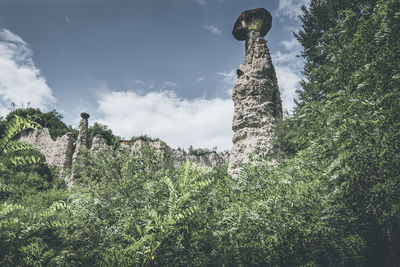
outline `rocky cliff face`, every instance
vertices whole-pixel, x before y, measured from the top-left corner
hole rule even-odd
[[[31,144],[41,152],[45,155],[47,165],[54,165],[60,168],[61,172],[61,176],[63,176],[65,170],[71,168],[72,164],[72,156],[74,152],[74,140],[72,133],[68,133],[54,141],[52,139],[47,128],[45,128],[40,131],[32,131],[26,132],[21,134],[19,140]]]
[[[164,142],[159,140],[157,141],[146,141],[140,138],[130,142],[126,141],[121,141],[121,147],[128,148],[134,150],[140,149],[143,145],[147,144],[158,151],[165,153],[166,157],[170,160],[173,165],[173,167],[177,167],[187,161],[193,162],[201,166],[206,167],[213,167],[219,165],[223,165],[228,162],[229,157],[229,153],[223,153],[209,152],[198,155],[191,155],[181,150],[174,149],[170,147]]]
[[[98,134],[92,138],[91,143],[90,149],[92,152],[96,152],[106,147],[107,145],[105,140],[102,135]]]
[[[266,156],[272,152],[271,140],[273,136],[273,128],[277,121],[282,119],[282,107],[276,75],[266,43],[265,39],[261,37],[247,40],[246,46],[246,55],[244,63],[242,63],[237,71],[237,78],[233,89],[232,96],[234,103],[234,115],[232,128],[234,132],[233,145],[229,160],[229,174],[236,177],[242,165],[248,162],[252,158],[256,159],[261,156]]]

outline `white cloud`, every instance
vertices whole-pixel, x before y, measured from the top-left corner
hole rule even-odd
[[[218,150],[223,150],[230,149],[232,145],[232,138],[233,134],[231,127],[233,112],[233,103],[231,99],[219,99],[221,98],[209,99],[200,98],[192,99],[185,99],[179,98],[173,91],[151,92],[144,95],[140,95],[133,91],[119,92],[114,91],[101,94],[98,100],[98,110],[100,118],[98,122],[109,126],[115,134],[125,138],[129,138],[135,135],[147,134],[153,137],[157,137],[164,141],[172,147],[187,147],[191,145],[195,147],[210,147],[218,146]]]
[[[137,79],[133,81],[135,82],[135,83],[139,85],[141,85],[147,88],[153,89],[155,85],[154,86],[154,82],[150,81],[145,81],[141,79]]]
[[[56,100],[53,95],[53,91],[48,86],[45,79],[38,68],[34,64],[32,58],[33,52],[29,46],[22,38],[6,29],[0,29],[0,102],[0,108],[1,112],[8,112],[12,102],[18,107],[26,106],[29,103],[31,107],[36,107],[41,109],[45,109],[56,102]]]
[[[232,81],[232,78],[234,82],[234,79],[233,79],[235,76],[234,69],[231,70],[231,71],[227,73],[223,72],[217,72],[217,74],[227,78],[229,80],[227,81]]]
[[[13,42],[13,43],[22,45],[24,45],[19,48],[22,50],[24,50],[29,53],[29,49],[27,46],[29,45],[24,41],[23,41],[21,37],[13,33],[6,29],[1,29],[0,32],[0,37],[3,43],[4,42]]]
[[[296,97],[296,90],[300,88],[299,81],[302,79],[298,72],[289,67],[285,66],[279,66],[279,65],[275,67],[279,87],[281,94],[283,109],[288,111],[292,111],[295,106],[294,100]]]
[[[194,0],[197,4],[202,5],[206,5],[207,3],[207,1],[203,0]]]
[[[202,26],[204,27],[204,28],[211,33],[216,34],[220,34],[223,32],[216,27],[216,26],[210,24],[206,24]]]
[[[282,66],[282,65],[286,66],[287,64],[291,69],[301,70],[303,65],[303,60],[297,56],[300,54],[300,50],[292,50],[294,51],[284,52],[278,51],[272,55],[273,60],[273,64]]]
[[[134,82],[137,85],[142,89],[149,90],[156,88],[154,87],[160,88],[163,90],[168,89],[172,89],[178,86],[179,85],[175,82],[171,81],[158,82],[154,81],[146,81],[142,79],[135,79]]]
[[[297,97],[296,90],[300,89],[300,82],[302,78],[301,72],[303,68],[303,60],[296,56],[300,54],[301,47],[300,43],[294,38],[283,41],[280,43],[283,47],[283,51],[278,51],[272,55],[272,59],[275,66],[278,82],[281,94],[281,98],[283,103],[283,109],[288,111],[292,111],[295,105],[294,99]]]
[[[198,82],[201,82],[205,80],[205,76],[202,76],[198,78],[197,79],[196,81]]]
[[[286,32],[298,32],[300,31],[302,27],[301,27],[300,23],[297,23],[297,25],[287,25],[283,27],[283,31]]]
[[[301,10],[301,6],[303,5],[307,5],[308,1],[309,0],[279,0],[279,3],[278,8],[275,13],[276,16],[286,16],[290,18],[291,19],[295,19],[302,13]]]
[[[222,76],[221,80],[220,78],[220,82],[221,84],[223,89],[231,96],[233,87],[236,80],[236,73],[234,69],[230,70],[232,71],[226,73],[224,72],[217,72],[218,75]]]
[[[178,86],[178,84],[174,82],[170,81],[166,81],[162,83],[161,88],[161,89],[165,90],[163,89],[172,89]]]
[[[285,40],[280,43],[284,46],[284,48],[287,50],[291,51],[296,50],[296,51],[300,48],[300,44],[296,38],[292,38],[292,39],[288,41],[289,40]]]

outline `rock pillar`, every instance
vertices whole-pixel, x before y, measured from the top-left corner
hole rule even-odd
[[[77,139],[74,145],[74,149],[71,162],[71,166],[75,163],[80,149],[83,147],[90,148],[90,134],[88,128],[88,118],[91,116],[87,113],[84,112],[80,114],[81,118],[81,120],[79,126],[79,131]],[[77,171],[72,168],[72,172],[70,177],[65,178],[68,187],[74,185],[74,180],[79,174]]]
[[[79,126],[79,132],[78,137],[76,143],[76,150],[83,146],[87,148],[89,148],[89,138],[88,123],[88,119],[90,116],[90,115],[84,112],[80,114],[81,118],[81,120]]]
[[[282,105],[275,71],[265,39],[260,35],[259,31],[255,31],[251,25],[247,24],[249,29],[246,40],[246,54],[244,63],[242,63],[237,71],[237,78],[233,89],[232,96],[234,103],[234,115],[232,127],[234,132],[233,143],[233,147],[230,155],[228,171],[233,177],[237,177],[242,165],[253,159],[269,155],[272,151],[273,128],[277,121],[282,120]],[[241,26],[240,30],[243,32],[243,25],[246,26],[246,21],[240,23],[234,23]],[[250,15],[255,14],[261,9],[250,10]],[[249,22],[248,17],[244,16],[244,11],[238,20],[244,17]],[[262,9],[262,12],[268,12]],[[235,36],[235,27],[233,33]]]
[[[81,120],[79,126],[79,133],[77,139],[75,143],[75,148],[73,153],[72,162],[73,163],[74,163],[80,149],[80,148],[84,147],[89,148],[90,134],[89,136],[88,125],[88,119],[90,115],[84,112],[80,114],[81,118]]]

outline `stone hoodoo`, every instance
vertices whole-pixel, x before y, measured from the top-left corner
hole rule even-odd
[[[89,139],[88,122],[88,118],[91,116],[87,113],[84,112],[80,114],[81,118],[81,120],[79,126],[79,134],[76,143],[76,150],[83,146],[87,148],[89,148]]]
[[[233,34],[236,39],[246,41],[246,54],[244,63],[242,63],[237,71],[237,78],[233,89],[232,96],[234,103],[234,115],[232,128],[234,132],[233,145],[229,160],[229,174],[236,178],[241,166],[248,162],[253,158],[256,162],[258,157],[267,156],[271,154],[272,150],[271,140],[273,136],[273,128],[277,121],[282,120],[282,105],[275,71],[265,39],[263,38],[267,33],[271,27],[272,18],[269,12],[261,7],[253,10],[244,11],[235,22],[233,30]]]
[[[90,148],[90,134],[88,130],[88,120],[90,116],[88,113],[82,112],[80,115],[81,118],[79,126],[79,131],[77,139],[74,145],[74,152],[72,160],[74,164],[77,157],[79,150],[83,147]]]

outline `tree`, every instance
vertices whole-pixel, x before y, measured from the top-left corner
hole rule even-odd
[[[105,140],[107,145],[111,146],[112,145],[114,140],[115,140],[115,136],[113,135],[112,130],[108,128],[108,126],[100,124],[96,122],[91,126],[89,128],[89,132],[90,132],[92,136],[94,136],[98,134],[102,135]]]
[[[286,140],[277,142],[287,150],[286,154],[303,159],[304,163],[315,168],[313,177],[323,178],[325,184],[329,189],[330,210],[328,216],[331,227],[337,234],[338,243],[343,245],[352,243],[358,252],[352,256],[341,255],[344,265],[391,266],[400,265],[400,192],[400,120],[400,71],[400,27],[400,2],[395,0],[383,0],[331,1],[315,0],[310,2],[309,8],[303,8],[304,14],[301,18],[304,27],[296,36],[304,48],[303,55],[306,61],[304,73],[306,78],[302,83],[302,89],[299,93],[300,100],[293,116],[281,125],[281,130],[296,125],[295,131],[277,133]]]
[[[34,116],[33,120],[44,128],[48,128],[51,137],[54,140],[68,132],[72,132],[77,139],[78,131],[74,129],[70,126],[67,126],[62,120],[63,116],[55,110],[46,113],[42,113],[39,109],[32,108],[28,108],[24,109],[20,108],[12,111],[6,116],[5,121],[6,122],[10,121],[15,114],[21,117]]]
[[[60,243],[56,233],[59,228],[67,228],[67,221],[62,211],[66,208],[65,201],[65,192],[61,180],[55,175],[56,171],[51,171],[45,163],[43,154],[36,150],[31,145],[11,140],[23,131],[38,128],[38,124],[31,120],[29,115],[22,117],[14,114],[5,125],[5,129],[1,135],[0,144],[0,240],[0,266],[16,266],[27,265],[31,266],[48,265],[54,265],[61,260],[55,256],[57,251],[61,250]]]

